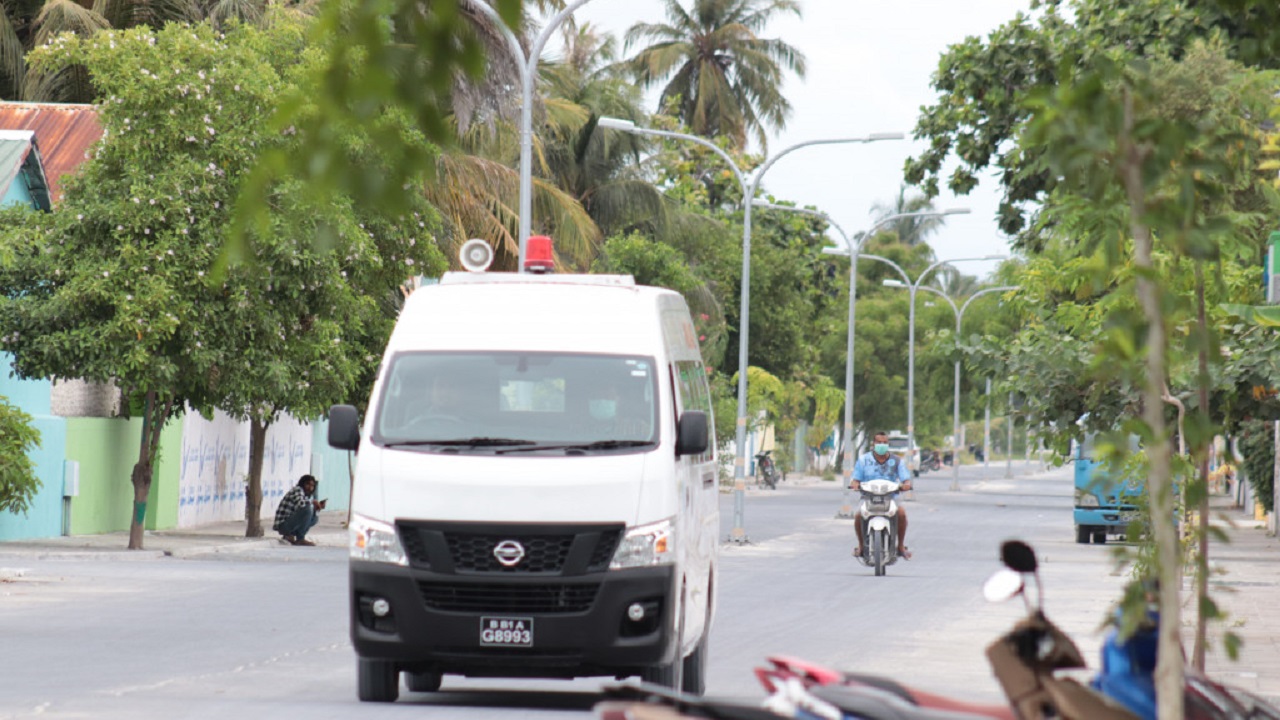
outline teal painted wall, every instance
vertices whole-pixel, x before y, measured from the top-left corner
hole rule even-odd
[[[0,352],[0,394],[6,397],[7,401],[32,417],[34,428],[40,432],[40,446],[29,454],[41,486],[33,498],[26,513],[0,512],[0,541],[8,540],[58,536],[64,533],[63,522],[63,462],[66,439],[65,419],[50,415],[50,382],[42,380],[19,380],[11,377],[12,355]]]
[[[27,187],[26,179],[21,172],[13,180],[2,198],[0,198],[0,208],[12,204],[20,204],[34,208],[33,198]]]
[[[354,468],[355,458],[354,454],[331,448],[327,441],[328,421],[324,418],[312,421],[312,472],[320,481],[319,494],[328,500],[326,507],[331,510],[350,508],[350,471]]]

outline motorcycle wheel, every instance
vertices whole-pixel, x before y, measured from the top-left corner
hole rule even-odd
[[[885,533],[881,531],[872,534],[871,543],[872,563],[875,569],[875,576],[881,576],[885,575],[886,560]]]

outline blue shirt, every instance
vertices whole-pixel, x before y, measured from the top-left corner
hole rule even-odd
[[[910,472],[903,460],[891,453],[883,464],[878,462],[873,452],[867,452],[858,459],[853,470],[853,480],[860,482],[877,479],[884,479],[902,483],[910,480]]]

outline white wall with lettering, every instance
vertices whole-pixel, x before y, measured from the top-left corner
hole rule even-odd
[[[210,523],[244,519],[246,487],[249,465],[249,423],[235,421],[219,410],[210,421],[189,409],[183,421],[181,466],[179,484],[178,527],[193,527]],[[283,494],[296,483],[300,476],[311,471],[312,428],[286,415],[268,428],[265,444],[262,475],[263,497],[261,513],[268,531],[276,507]]]

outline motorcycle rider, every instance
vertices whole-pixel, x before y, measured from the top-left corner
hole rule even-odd
[[[862,481],[882,479],[898,482],[903,490],[910,490],[912,486],[910,471],[900,459],[890,454],[887,432],[881,431],[874,434],[872,451],[865,453],[856,461],[849,489],[858,492]],[[899,504],[897,512],[897,527],[899,555],[908,561],[912,556],[905,543],[905,536],[907,528],[907,518],[905,510]],[[855,528],[858,545],[853,554],[858,557],[864,557],[865,549],[863,545],[864,534],[862,513],[854,513]]]

